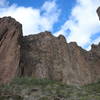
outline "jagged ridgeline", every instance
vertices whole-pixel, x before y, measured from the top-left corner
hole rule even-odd
[[[78,46],[76,42],[67,43],[65,37],[61,35],[57,37],[53,36],[50,32],[45,31],[35,35],[23,36],[22,29],[22,25],[14,19],[10,17],[4,17],[0,19],[0,83],[7,83],[17,76],[18,77],[31,77],[39,79],[47,79],[60,81],[66,84],[72,84],[76,85],[77,84],[82,85],[91,83],[100,80],[100,43],[97,45],[92,45],[91,50],[87,51]],[[100,9],[98,9],[97,12],[100,17]]]

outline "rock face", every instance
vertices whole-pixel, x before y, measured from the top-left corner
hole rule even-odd
[[[78,46],[76,42],[67,43],[65,38],[61,35],[58,37],[54,37],[51,33],[46,31],[40,33],[36,35],[22,36],[22,31],[21,24],[20,24],[13,19],[9,17],[5,17],[1,19],[0,20],[0,81],[4,83],[9,81],[16,76],[24,77],[26,76],[30,77],[31,76],[37,78],[46,78],[48,79],[61,81],[67,84],[77,84],[82,85],[94,82],[100,80],[100,43],[97,45],[92,45],[92,49],[89,51],[87,51]]]
[[[94,82],[98,80],[99,80],[100,76],[100,74],[96,74],[100,72],[99,68],[100,64],[100,55],[98,55],[100,52],[100,45],[96,46],[98,48],[94,48],[93,50],[93,47],[90,51],[86,51],[80,47],[74,44],[69,44],[71,55],[72,68],[74,68],[73,73],[74,71],[74,76],[76,76],[74,79],[74,81],[79,81],[78,84],[83,84],[81,85]],[[76,77],[76,80],[75,79]]]
[[[62,36],[60,36],[57,38],[53,36],[52,36],[50,32],[43,32],[37,35],[23,37],[21,53],[22,54],[21,57],[21,61],[20,65],[21,71],[21,76],[31,76],[39,78],[46,78],[59,80],[63,80],[62,76],[63,77],[64,77],[63,74],[64,68],[65,70],[66,65],[69,65],[69,57],[67,51],[68,53],[68,46],[64,37]]]
[[[64,36],[60,35],[59,37],[55,37],[49,32],[43,32],[36,35],[32,35],[23,37],[21,47],[21,54],[20,69],[18,75],[23,76],[30,76],[38,78],[44,78],[61,81],[68,84],[79,84],[83,85],[89,83],[94,82],[100,79],[100,67],[99,69],[100,63],[100,45],[96,46],[97,45],[92,45],[92,48],[90,52],[86,51],[80,47],[74,42],[68,44],[65,39]]]
[[[92,48],[90,52],[88,53],[90,54],[88,58],[89,59],[89,63],[91,72],[92,81],[94,82],[96,80],[100,80],[100,43],[97,45],[92,45]]]
[[[22,34],[21,24],[20,24],[13,19],[9,17],[3,17],[5,18],[0,18],[0,83],[3,82],[3,83],[8,82],[14,77],[15,77],[16,73],[17,70],[19,66],[20,56],[20,38]]]
[[[97,13],[99,17],[99,21],[100,19],[100,7],[97,9]]]

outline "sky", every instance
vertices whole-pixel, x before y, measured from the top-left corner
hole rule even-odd
[[[100,0],[0,0],[0,17],[7,16],[11,16],[21,23],[23,26],[23,32],[24,36],[27,35],[32,34],[36,34],[40,32],[47,31],[53,32],[52,33],[53,35],[58,36],[61,34],[65,36],[68,43],[73,41],[77,42],[77,44],[87,50],[90,50],[91,46],[91,44],[98,44],[100,41],[100,22],[98,17],[96,13],[96,9],[100,6]]]

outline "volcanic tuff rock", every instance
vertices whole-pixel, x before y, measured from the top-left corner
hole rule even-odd
[[[40,34],[34,35],[26,36],[22,38],[21,47],[21,52],[20,69],[18,75],[23,76],[30,76],[38,78],[47,78],[53,80],[63,81],[64,83],[71,84],[81,84],[81,85],[89,83],[94,82],[100,79],[100,72],[99,68],[100,64],[100,45],[96,46],[97,45],[93,45],[91,51],[88,52],[83,49],[73,42],[68,44],[65,39],[64,36],[60,35],[59,37],[54,37],[51,33],[46,31],[47,32],[38,33]]]
[[[3,17],[5,18],[0,18],[0,82],[4,82],[3,83],[10,81],[10,80],[15,77],[16,73],[17,69],[18,70],[20,58],[20,39],[22,35],[22,30],[21,26],[22,28],[21,24],[20,24],[10,17]]]
[[[65,38],[61,35],[58,37],[54,37],[51,33],[46,31],[40,33],[36,35],[22,36],[22,32],[21,25],[13,19],[8,17],[7,17],[0,19],[0,45],[0,80],[4,82],[11,80],[13,77],[18,76],[23,77],[21,76],[26,76],[30,77],[31,76],[37,78],[46,78],[48,79],[61,81],[67,84],[78,84],[82,85],[94,82],[100,80],[100,43],[97,45],[92,45],[92,49],[89,51],[87,51],[78,46],[75,42],[67,43]]]

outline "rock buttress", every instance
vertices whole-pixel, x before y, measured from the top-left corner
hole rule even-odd
[[[11,81],[11,79],[15,77],[18,69],[19,68],[20,54],[20,39],[22,35],[22,25],[20,24],[14,19],[10,17],[3,17],[5,18],[0,18],[0,83],[5,83]]]

